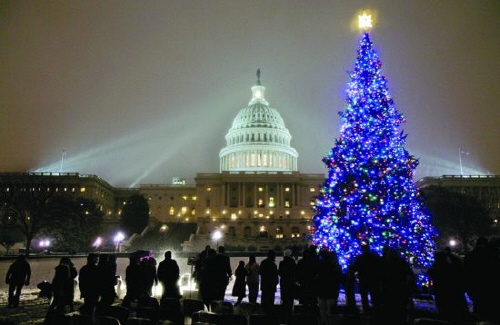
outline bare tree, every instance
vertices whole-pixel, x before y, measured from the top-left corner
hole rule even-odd
[[[13,225],[19,229],[25,237],[26,243],[26,253],[29,254],[32,241],[44,228],[49,226],[51,221],[50,202],[54,196],[54,192],[41,188],[37,185],[31,186],[27,185],[3,184],[0,190],[0,205],[1,213],[4,217],[11,221]]]

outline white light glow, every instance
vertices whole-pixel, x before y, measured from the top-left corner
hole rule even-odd
[[[118,232],[115,236],[113,240],[114,240],[115,243],[119,243],[124,240],[125,237],[123,233],[122,232]]]
[[[221,239],[222,238],[222,234],[220,230],[216,230],[212,235],[212,239],[217,241]]]
[[[363,15],[358,15],[359,24],[359,28],[365,30],[373,27],[372,24],[372,20],[371,15],[367,15],[366,13],[361,14]]]

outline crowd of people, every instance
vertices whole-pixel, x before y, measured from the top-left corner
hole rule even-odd
[[[341,286],[344,290],[347,308],[357,311],[355,293],[357,285],[361,298],[361,311],[370,316],[371,324],[406,324],[410,321],[413,299],[417,289],[414,274],[410,265],[396,248],[387,246],[383,248],[381,256],[372,250],[368,243],[363,243],[358,254],[343,272],[336,252],[311,245],[303,250],[302,258],[288,249],[284,250],[282,259],[277,264],[275,252],[271,249],[259,264],[254,255],[250,255],[247,262],[239,260],[233,273],[230,260],[223,245],[216,250],[208,246],[195,259],[193,277],[199,288],[199,297],[210,311],[212,301],[224,300],[228,284],[234,279],[231,294],[237,299],[235,305],[239,305],[247,296],[250,303],[256,303],[260,291],[260,304],[264,312],[271,312],[274,307],[276,294],[279,287],[282,311],[291,314],[296,300],[302,306],[318,312],[322,324],[327,324],[327,316],[337,308]],[[486,238],[477,239],[476,247],[462,257],[452,253],[449,248],[435,253],[434,261],[427,271],[436,305],[440,318],[452,324],[462,324],[467,320],[500,322],[500,276],[500,258],[498,250],[489,244]],[[78,284],[83,302],[79,313],[92,315],[98,305],[110,306],[116,302],[117,267],[115,255],[89,253],[87,257],[87,263],[78,271],[69,257],[62,257],[54,270],[54,276],[50,284],[51,300],[48,316],[74,310],[75,285]],[[163,289],[161,298],[182,298],[179,288],[180,268],[168,250],[159,265],[151,254],[131,253],[125,276],[127,290],[121,304],[128,308],[134,303],[147,304],[155,301],[153,287],[161,282]],[[11,265],[6,276],[6,281],[9,285],[8,308],[18,307],[22,287],[29,284],[31,273],[30,265],[22,254]],[[467,296],[473,301],[473,312],[469,312]]]
[[[427,272],[432,282],[433,292],[436,306],[441,317],[453,324],[460,324],[465,319],[470,319],[470,315],[466,295],[470,298],[473,304],[473,311],[472,315],[474,320],[485,321],[500,323],[500,259],[498,249],[490,244],[486,238],[479,237],[474,248],[462,257],[456,255],[448,248],[443,251],[436,252],[434,261]]]
[[[336,252],[314,246],[306,247],[301,259],[289,249],[284,250],[282,261],[276,263],[276,253],[271,249],[265,258],[258,264],[254,255],[250,255],[247,262],[240,260],[234,272],[234,281],[232,295],[237,298],[236,305],[240,304],[247,294],[248,287],[248,302],[256,303],[259,290],[261,295],[260,304],[264,312],[271,313],[274,307],[277,290],[280,289],[281,309],[284,313],[292,313],[295,299],[301,306],[318,311],[322,324],[327,324],[327,316],[337,307],[341,286],[345,289],[348,304],[353,310],[357,309],[355,299],[355,284],[359,282],[363,311],[375,320],[379,318],[382,323],[405,324],[408,319],[408,308],[411,303],[411,299],[416,287],[414,275],[410,266],[394,248],[386,247],[382,257],[371,251],[369,245],[365,243],[362,247],[360,255],[356,257],[349,267],[347,272],[343,272]],[[196,261],[194,274],[200,289],[200,297],[209,309],[213,300],[223,300],[225,290],[232,274],[228,258],[224,254],[224,248],[219,246],[219,253],[208,246],[199,255]]]

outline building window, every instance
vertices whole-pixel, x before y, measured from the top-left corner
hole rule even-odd
[[[271,207],[271,208],[275,206],[274,197],[270,197],[269,200],[269,207]]]
[[[268,236],[267,228],[265,226],[261,226],[259,229],[259,237],[263,238],[267,238]]]
[[[244,228],[244,237],[246,238],[251,237],[251,228],[248,226]]]
[[[292,231],[291,236],[293,238],[299,238],[301,235],[298,227],[292,227]]]
[[[259,198],[258,201],[258,207],[261,208],[265,207],[264,200],[261,198]]]
[[[232,226],[228,228],[228,235],[232,237],[236,237],[236,230],[234,226]]]
[[[175,213],[174,207],[172,206],[170,206],[169,211],[169,215],[173,216]]]
[[[276,236],[275,234],[276,239],[283,239],[284,235],[283,232],[283,228],[281,227],[277,227],[276,230]]]

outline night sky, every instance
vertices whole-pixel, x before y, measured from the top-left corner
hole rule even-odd
[[[114,186],[127,187],[150,183],[170,183],[173,177],[185,177],[190,184],[198,172],[219,172],[219,150],[226,145],[224,137],[238,111],[249,103],[258,67],[270,106],[279,111],[292,135],[292,145],[299,153],[299,171],[306,173],[327,173],[322,159],[334,145],[342,123],[337,113],[344,109],[348,71],[353,68],[360,36],[356,17],[364,9],[374,16],[374,29],[369,33],[383,63],[382,68],[397,109],[406,115],[407,150],[421,161],[414,177],[460,174],[459,147],[463,148],[470,154],[461,156],[464,174],[500,174],[500,1],[460,1],[456,0],[384,1],[273,1],[265,0],[243,1],[155,1],[4,1],[0,1],[0,172],[58,171],[98,175]]]

